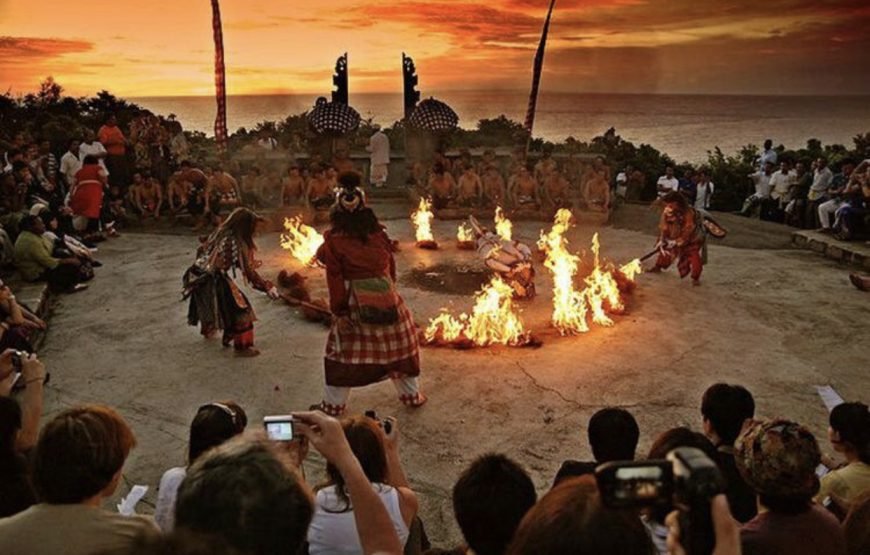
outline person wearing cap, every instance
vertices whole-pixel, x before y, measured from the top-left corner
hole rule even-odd
[[[376,124],[372,127],[376,132],[369,138],[369,144],[366,149],[370,154],[370,180],[375,187],[382,187],[386,185],[388,174],[388,168],[390,161],[390,142],[388,137],[382,130],[380,125]]]
[[[402,403],[410,407],[420,407],[428,400],[420,391],[418,380],[420,372],[419,341],[413,317],[396,289],[397,274],[392,242],[371,208],[367,207],[359,173],[350,172],[339,175],[340,188],[330,214],[331,228],[324,233],[324,242],[317,252],[317,260],[325,266],[333,320],[327,342],[324,362],[325,386],[323,401],[315,408],[334,416],[343,415],[352,387],[360,387],[390,378],[395,385]]]
[[[781,418],[763,421],[749,421],[735,442],[735,459],[739,472],[757,495],[758,515],[741,528],[741,542],[744,555],[779,553],[793,555],[846,555],[845,537],[837,519],[823,507],[812,501],[819,489],[819,480],[815,471],[821,460],[821,454],[815,438],[807,429],[796,423]]]

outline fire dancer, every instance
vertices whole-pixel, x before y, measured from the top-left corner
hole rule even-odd
[[[660,200],[663,206],[663,210],[659,226],[660,234],[657,245],[659,252],[655,265],[652,271],[657,272],[667,268],[676,260],[681,279],[690,273],[694,285],[699,285],[703,266],[701,251],[704,246],[706,237],[704,226],[703,215],[689,205],[688,201],[682,193],[673,191],[664,195]]]
[[[265,292],[273,299],[279,298],[278,290],[268,281],[260,277],[256,270],[259,264],[254,258],[256,248],[254,237],[258,228],[266,220],[247,208],[237,208],[198,248],[196,261],[185,273],[183,279],[185,299],[190,298],[188,321],[190,325],[200,325],[202,335],[209,339],[219,330],[223,330],[223,344],[226,348],[232,343],[238,356],[255,356],[260,353],[254,346],[253,324],[255,316],[249,300],[231,278],[229,274],[231,270],[240,269],[244,277],[255,289]]]
[[[518,299],[533,299],[536,293],[534,281],[535,274],[532,262],[532,252],[528,246],[516,240],[505,239],[481,226],[477,219],[472,216],[469,220],[470,225],[475,234],[477,242],[478,253],[484,258],[486,266],[500,276],[505,283],[509,284],[514,291],[514,297]]]
[[[396,289],[396,267],[391,241],[371,208],[367,208],[359,174],[345,173],[339,177],[340,189],[330,215],[331,227],[324,235],[325,242],[318,251],[317,258],[326,268],[331,310],[334,316],[327,342],[325,358],[325,387],[323,400],[317,408],[331,415],[343,414],[352,387],[362,387],[390,377],[398,391],[400,400],[407,406],[420,407],[428,400],[420,391],[418,380],[420,370],[418,334],[410,312]]]

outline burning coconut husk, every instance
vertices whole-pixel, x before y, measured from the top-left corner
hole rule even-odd
[[[331,322],[332,315],[325,299],[312,299],[310,292],[305,284],[307,278],[297,272],[289,274],[285,269],[278,274],[277,283],[281,298],[289,305],[300,308],[304,317],[307,321],[323,323],[328,326]]]
[[[461,250],[476,250],[476,236],[474,231],[469,223],[464,222],[458,226],[457,233],[457,248]]]
[[[434,238],[431,226],[434,217],[431,200],[427,198],[422,198],[417,209],[412,213],[411,218],[413,224],[415,228],[416,246],[421,249],[434,250],[438,248],[438,245]]]
[[[497,206],[495,210],[494,218],[495,230],[497,235],[506,241],[512,241],[513,237],[512,235],[513,225],[511,221],[507,219],[501,207]]]
[[[540,346],[540,342],[525,328],[513,300],[513,288],[496,276],[475,295],[475,303],[470,315],[462,312],[457,318],[445,310],[438,316],[432,319],[422,335],[423,344],[433,346],[451,346],[457,348],[468,348],[504,345],[515,347]]]
[[[292,218],[286,218],[284,221],[284,232],[280,237],[280,244],[283,249],[290,251],[291,256],[300,261],[303,265],[312,267],[317,265],[316,256],[317,251],[324,242],[324,237],[313,228],[303,223],[300,215]]]

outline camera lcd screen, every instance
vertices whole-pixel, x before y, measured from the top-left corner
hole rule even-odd
[[[632,499],[640,501],[657,499],[661,494],[663,473],[660,467],[654,466],[645,467],[626,467],[616,470],[617,485],[614,494],[617,499]]]
[[[292,441],[294,437],[293,426],[292,421],[281,421],[277,422],[266,422],[265,424],[267,435],[271,440],[280,441]]]

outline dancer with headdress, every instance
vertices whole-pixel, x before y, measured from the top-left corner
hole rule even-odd
[[[260,353],[254,346],[254,327],[255,315],[250,302],[233,279],[237,270],[241,271],[245,281],[275,300],[280,295],[272,283],[260,277],[256,270],[260,264],[254,257],[256,250],[254,239],[259,227],[266,220],[247,208],[237,208],[227,218],[199,247],[196,261],[185,273],[183,279],[183,299],[190,299],[188,321],[190,325],[200,325],[202,335],[209,339],[219,330],[223,330],[223,345],[227,347],[233,344],[237,356],[255,356]]]
[[[344,412],[352,388],[364,386],[390,378],[395,385],[402,403],[410,407],[420,407],[428,400],[420,391],[418,380],[420,369],[418,334],[410,312],[398,292],[396,285],[396,265],[391,241],[371,208],[367,207],[364,193],[360,188],[360,176],[356,173],[343,173],[339,178],[340,188],[330,215],[331,227],[324,235],[324,243],[318,251],[317,258],[325,267],[330,299],[330,307],[334,316],[327,341],[325,359],[325,387],[323,400],[317,408],[336,417]]]

